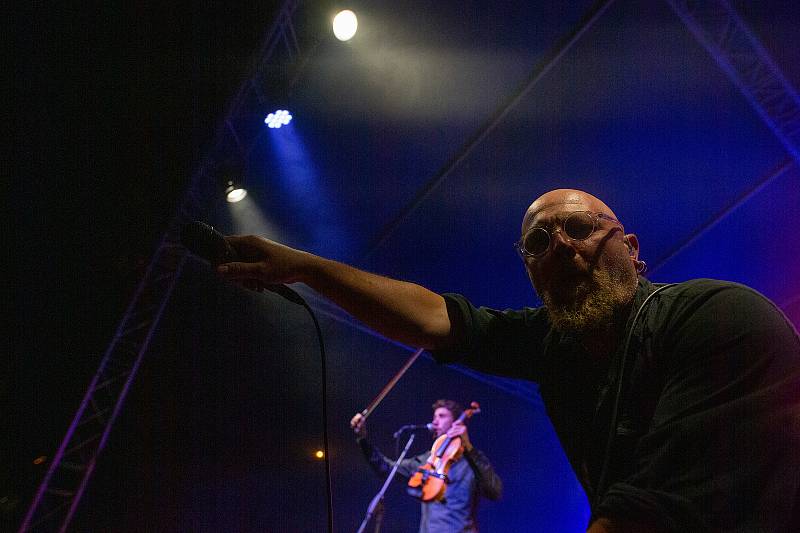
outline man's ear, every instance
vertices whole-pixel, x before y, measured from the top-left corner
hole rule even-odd
[[[626,234],[623,239],[627,247],[629,255],[635,260],[637,260],[639,253],[639,246],[638,239],[635,234]]]

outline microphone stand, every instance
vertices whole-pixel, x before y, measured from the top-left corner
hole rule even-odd
[[[404,459],[416,435],[412,433],[401,454],[395,462],[393,467],[383,485],[379,491],[369,504],[366,515],[359,528],[357,533],[363,533],[376,508],[383,500],[384,495],[398,468],[400,463]]]

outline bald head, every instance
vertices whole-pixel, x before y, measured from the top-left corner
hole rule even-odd
[[[522,222],[522,233],[524,233],[538,213],[552,209],[557,211],[569,206],[571,210],[583,210],[602,213],[617,219],[613,211],[602,201],[596,197],[586,192],[574,189],[556,189],[543,194],[532,203],[527,210]]]
[[[637,287],[638,240],[634,234],[626,234],[615,214],[603,201],[586,192],[573,189],[557,189],[541,195],[527,209],[522,226],[523,240],[530,236],[535,240],[543,241],[547,248],[538,255],[525,255],[523,259],[530,279],[548,311],[548,317],[556,329],[583,334],[598,332],[609,325],[616,315],[630,305]],[[593,229],[579,238],[572,238],[564,226],[572,213],[582,211],[604,214],[606,218],[593,218]]]

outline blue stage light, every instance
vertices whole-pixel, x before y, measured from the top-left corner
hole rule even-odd
[[[284,125],[288,124],[293,118],[288,110],[276,110],[275,112],[268,114],[264,121],[270,128],[279,128]]]

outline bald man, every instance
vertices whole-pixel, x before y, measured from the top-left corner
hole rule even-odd
[[[220,265],[219,275],[254,289],[273,283],[304,282],[386,337],[431,350],[437,361],[461,363],[483,372],[536,381],[551,421],[592,506],[588,532],[800,531],[800,339],[777,307],[755,291],[734,283],[703,279],[668,285],[652,284],[641,276],[645,263],[639,259],[639,242],[602,200],[580,190],[560,189],[543,194],[526,209],[517,248],[543,307],[501,311],[475,306],[459,294],[436,294],[418,285],[379,276],[254,236],[233,236],[226,238],[248,262]]]

